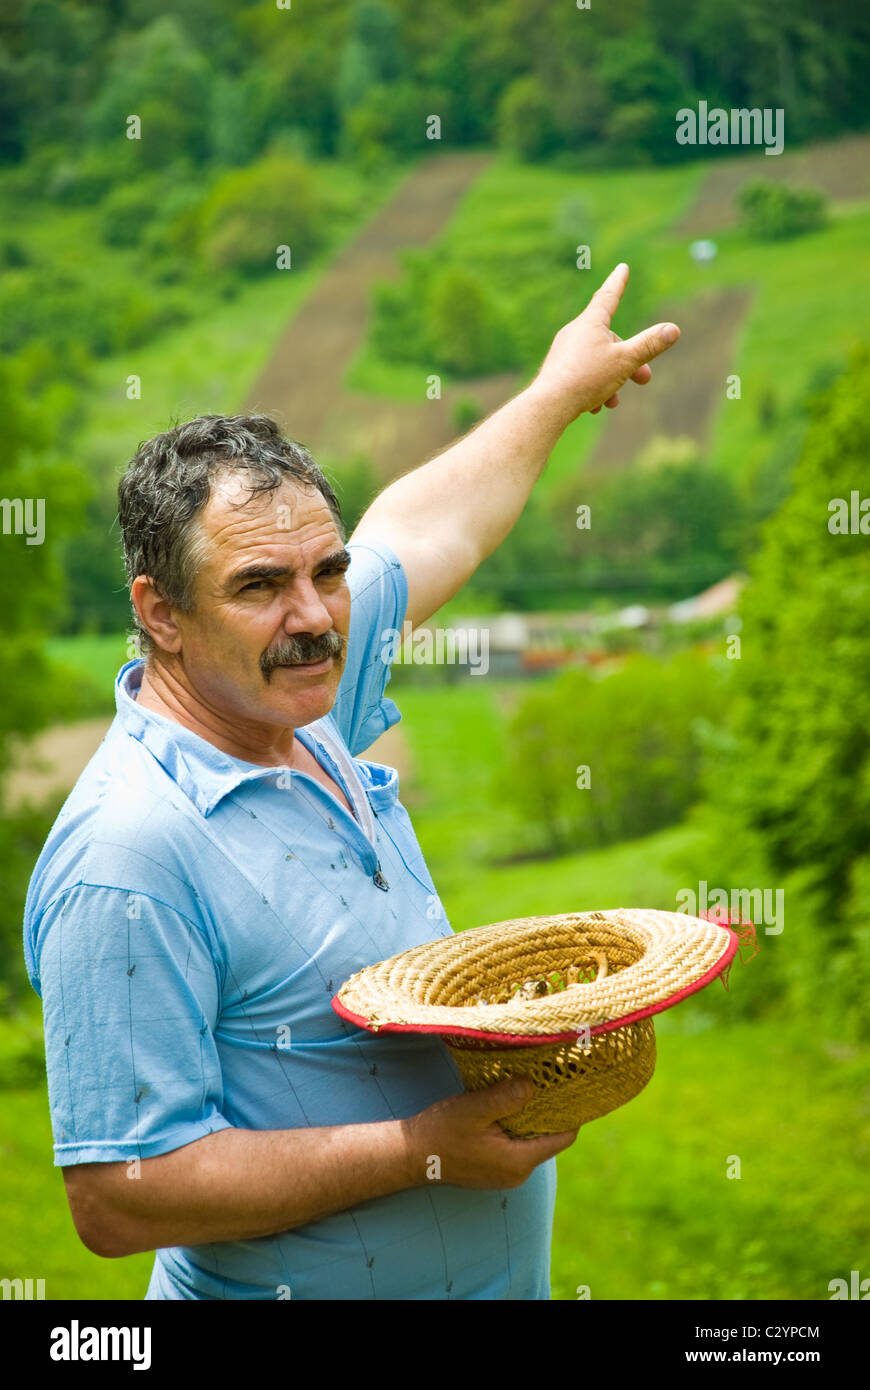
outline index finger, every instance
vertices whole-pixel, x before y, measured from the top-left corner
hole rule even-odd
[[[627,284],[630,271],[627,263],[620,263],[614,269],[595,293],[592,302],[599,306],[603,309],[608,326],[616,311]]]

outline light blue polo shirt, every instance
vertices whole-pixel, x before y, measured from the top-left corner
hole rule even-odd
[[[48,1086],[56,1165],[145,1159],[171,1151],[223,1128],[289,1129],[405,1118],[464,1089],[454,1063],[439,1040],[421,1035],[374,1035],[339,1018],[329,1001],[349,975],[402,950],[452,934],[398,791],[397,771],[356,757],[402,716],[384,692],[390,673],[381,656],[384,631],[403,628],[407,597],[406,573],[388,547],[350,544],[351,619],[345,671],[331,713],[299,730],[299,736],[360,809],[357,819],[318,781],[296,770],[258,768],[231,758],[191,731],[135,703],[144,663],[128,662],[116,680],[117,718],[62,809],[36,865],[26,904],[24,942],[29,978],[43,1002]],[[556,1160],[548,1160],[518,1189],[481,1191],[434,1183],[369,1201],[309,1225],[269,1237],[158,1250],[146,1299],[547,1299]]]

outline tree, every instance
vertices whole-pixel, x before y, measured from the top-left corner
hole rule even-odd
[[[549,689],[535,691],[524,699],[511,725],[505,766],[497,775],[497,792],[514,802],[526,820],[534,846],[553,853],[568,852],[647,834],[683,817],[700,789],[701,757],[694,726],[717,707],[717,677],[712,666],[692,651],[664,663],[647,656],[631,656],[620,669],[602,678],[580,669],[564,672]]]
[[[632,576],[638,590],[651,583],[683,590],[699,589],[724,577],[735,567],[740,552],[741,518],[738,498],[730,478],[703,465],[690,441],[691,457],[679,459],[679,440],[660,443],[661,459],[651,452],[629,469],[588,487],[585,499],[591,507],[590,529],[572,532],[574,550],[587,576]],[[569,502],[576,492],[576,482],[559,490],[564,499],[558,510],[567,531],[574,511]]]
[[[559,140],[549,97],[536,75],[527,74],[515,79],[503,92],[498,109],[499,144],[522,160],[533,161],[544,157],[558,145]]]
[[[13,740],[31,735],[50,721],[75,713],[74,692],[49,660],[45,650],[45,636],[54,626],[65,602],[59,548],[66,533],[77,524],[87,483],[75,469],[50,452],[54,443],[52,423],[45,410],[26,402],[35,385],[19,362],[0,362],[0,406],[4,437],[0,479],[0,497],[4,498],[3,530],[0,536],[0,610],[4,614],[0,641],[0,1005],[25,986],[21,960],[21,923],[28,877],[50,823],[48,816],[32,808],[10,812],[6,806],[6,777],[10,764]]]
[[[813,864],[831,914],[838,914],[848,896],[852,866],[866,851],[870,815],[870,514],[864,513],[866,531],[832,532],[834,498],[851,507],[853,495],[870,500],[870,352],[862,351],[816,410],[794,478],[794,492],[762,531],[763,543],[742,608],[741,700],[736,707],[733,765],[739,768],[740,806],[763,840],[772,865],[779,873]]]
[[[787,990],[791,1009],[836,1029],[837,1037],[866,1037],[870,1031],[865,1003],[870,995],[870,857],[867,846],[870,815],[870,463],[870,350],[859,350],[839,380],[814,402],[812,422],[794,475],[791,495],[765,526],[741,607],[741,658],[733,663],[724,706],[729,716],[720,734],[710,740],[706,778],[709,849],[700,876],[729,872],[733,882],[775,884],[786,894],[789,941],[785,954],[773,957],[766,973],[772,987]]]
[[[337,84],[338,104],[345,110],[351,109],[361,102],[371,87],[396,81],[402,70],[402,57],[398,38],[399,22],[395,11],[376,0],[357,0],[352,13],[350,34],[342,52]]]
[[[219,180],[202,206],[200,224],[201,245],[208,263],[216,270],[236,268],[250,272],[275,270],[277,246],[290,245],[294,266],[297,257],[303,260],[321,245],[325,239],[327,204],[314,171],[300,159],[275,152],[244,169],[230,171]]]
[[[515,364],[515,348],[508,322],[493,294],[477,275],[459,265],[448,265],[439,271],[430,287],[426,315],[427,337],[435,357],[435,364],[463,376],[506,368]]]
[[[147,167],[158,168],[185,152],[195,160],[203,160],[209,154],[212,72],[206,59],[188,38],[178,21],[172,15],[163,15],[139,32],[123,32],[117,40],[114,55],[99,93],[88,109],[88,132],[100,142],[124,141]],[[141,141],[125,141],[126,120],[133,113],[142,119]]]

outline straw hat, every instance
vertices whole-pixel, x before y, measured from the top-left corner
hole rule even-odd
[[[478,1090],[511,1075],[530,1076],[536,1091],[522,1109],[500,1124],[513,1136],[528,1136],[574,1129],[617,1108],[638,1094],[652,1077],[656,1059],[653,1017],[722,975],[724,983],[741,939],[755,935],[751,922],[738,930],[730,925],[675,912],[621,909],[510,920],[475,928],[413,948],[351,976],[332,999],[333,1008],[343,1018],[373,1032],[414,1032],[439,1035],[453,1057],[468,1090]]]

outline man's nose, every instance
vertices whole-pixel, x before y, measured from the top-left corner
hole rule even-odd
[[[292,587],[287,603],[283,626],[288,635],[295,635],[300,632],[310,633],[315,636],[321,635],[334,626],[332,616],[312,580],[300,577]]]

